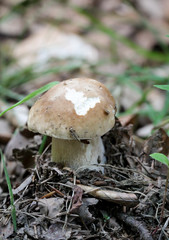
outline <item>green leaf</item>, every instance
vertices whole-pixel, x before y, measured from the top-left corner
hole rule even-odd
[[[48,90],[55,85],[59,83],[57,81],[53,81],[55,82],[52,82],[48,84],[47,84],[31,93],[31,94],[28,95],[24,98],[15,104],[8,108],[2,112],[0,113],[0,117],[8,111],[25,102],[38,95],[43,93],[44,92]]]
[[[10,198],[11,209],[11,213],[13,224],[14,229],[15,233],[17,231],[16,216],[16,211],[14,203],[14,199],[13,195],[12,188],[10,180],[6,166],[3,154],[2,153],[1,148],[0,150],[0,154],[3,165],[5,175],[6,179],[9,192]]]
[[[168,159],[164,154],[160,153],[152,153],[154,154],[150,154],[150,158],[151,157],[156,160],[166,165],[167,165],[168,169],[169,167],[169,160]]]
[[[153,85],[156,87],[160,89],[169,91],[169,85]]]

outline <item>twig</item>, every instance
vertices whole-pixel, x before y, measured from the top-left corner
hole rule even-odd
[[[49,187],[53,188],[51,189],[53,190],[59,195],[62,197],[66,196],[62,193],[62,192],[57,189],[49,185]]]
[[[68,208],[66,212],[65,221],[63,228],[63,230],[66,228],[68,219],[68,214],[70,213],[71,205],[72,207],[72,202],[74,194],[74,189],[73,189],[71,198]],[[76,183],[76,177],[74,174],[74,186]]]
[[[143,223],[135,219],[136,218],[123,213],[119,213],[117,216],[118,218],[128,225],[134,228],[138,231],[140,235],[140,239],[147,240],[153,240],[153,239],[150,233],[146,227]]]
[[[39,159],[41,159],[42,160],[44,155],[47,151],[51,145],[51,143],[48,144],[48,145],[44,150],[40,156],[39,154]]]
[[[42,196],[40,199],[48,198],[53,196],[56,192],[55,191],[51,191],[53,192],[50,192]]]
[[[128,171],[138,173],[139,175],[143,175],[145,177],[150,179],[150,177],[146,175],[142,172],[137,171],[139,170],[129,168],[119,167],[113,165],[107,164],[99,164],[99,166],[108,167],[113,169],[114,170],[115,169],[120,172],[123,173],[122,170],[127,172]]]
[[[32,182],[32,178],[33,174],[32,174],[24,180],[17,188],[13,189],[12,190],[12,191],[14,195],[19,194],[19,191],[20,193],[23,189],[24,191],[24,187],[25,188]]]
[[[142,163],[139,159],[138,157],[137,160],[138,162],[146,172],[148,176],[149,177],[154,180],[157,180],[157,178],[152,175]]]
[[[158,240],[161,240],[163,235],[165,232],[165,230],[169,223],[169,217],[168,217],[164,225],[161,230],[160,236],[159,236]]]
[[[35,225],[33,225],[34,229],[34,235],[36,239],[38,239],[37,228],[37,226]]]

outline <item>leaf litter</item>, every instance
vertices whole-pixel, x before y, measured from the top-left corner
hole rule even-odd
[[[46,240],[53,239],[126,239],[157,239],[160,233],[160,229],[156,231],[159,220],[161,208],[163,192],[165,185],[165,178],[161,176],[159,167],[155,165],[149,156],[151,145],[151,139],[155,139],[158,135],[162,139],[166,138],[165,130],[159,130],[155,136],[144,142],[142,146],[146,162],[140,158],[141,153],[137,144],[134,140],[131,125],[122,126],[117,118],[115,127],[106,134],[103,137],[108,163],[104,165],[105,173],[86,169],[79,172],[75,172],[68,168],[62,169],[58,169],[56,163],[50,161],[50,146],[41,156],[37,155],[34,159],[36,166],[35,168],[26,168],[23,177],[24,181],[20,179],[20,183],[14,177],[13,188],[17,218],[17,224],[18,230],[17,235],[14,233],[10,215],[10,208],[9,195],[0,198],[0,235],[1,239],[42,239]],[[27,145],[23,142],[22,147],[16,150],[21,153],[26,147],[34,146],[33,156],[38,149],[35,134],[30,135],[24,130],[27,141]],[[169,216],[169,211],[167,205],[169,200],[167,196],[167,201],[165,209],[165,221]],[[164,141],[160,141],[160,146],[161,152],[167,151]],[[153,148],[159,151],[159,141],[153,141]],[[13,161],[18,162],[17,155],[13,154]],[[160,174],[151,174],[152,164],[155,172]],[[1,180],[0,185],[6,193],[3,182]],[[167,226],[164,231],[165,237],[168,233]],[[19,134],[24,134],[20,130]]]

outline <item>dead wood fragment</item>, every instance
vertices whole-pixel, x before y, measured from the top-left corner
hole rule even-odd
[[[114,191],[102,189],[91,186],[87,186],[80,184],[77,185],[82,188],[84,191],[90,195],[94,196],[96,198],[102,199],[107,201],[112,202],[123,205],[127,206],[132,207],[136,206],[138,204],[138,200],[136,195],[132,193],[127,193]]]
[[[136,220],[136,218],[123,213],[119,213],[117,216],[117,217],[132,228],[134,228],[139,232],[140,236],[141,239],[146,240],[153,240],[153,239],[149,231],[144,224],[140,221]]]
[[[33,174],[31,174],[28,178],[24,179],[26,180],[22,182],[17,188],[12,190],[14,195],[19,194],[19,192],[20,192],[28,186],[29,186],[29,185],[32,181]]]
[[[55,193],[55,191],[51,191],[53,192],[50,192],[42,196],[40,199],[43,199],[52,197]]]
[[[55,188],[51,186],[50,186],[55,192],[57,194],[62,197],[64,197],[64,194],[62,192]]]
[[[159,240],[161,240],[163,235],[165,232],[165,230],[169,224],[169,217],[168,217],[163,227],[162,228],[160,235],[158,239]]]

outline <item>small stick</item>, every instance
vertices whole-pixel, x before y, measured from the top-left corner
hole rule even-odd
[[[53,190],[59,195],[62,197],[64,197],[64,194],[60,191],[57,189],[51,186],[50,186],[52,189]]]
[[[63,230],[66,228],[68,220],[68,215],[70,212],[70,210],[71,208],[74,195],[74,189],[73,189],[71,198],[68,208],[66,212],[65,221],[63,228]],[[74,186],[76,182],[76,177],[74,174]]]
[[[144,224],[140,221],[136,220],[136,218],[123,213],[119,213],[117,216],[118,218],[128,225],[134,228],[138,231],[140,235],[140,239],[147,240],[153,240],[153,239],[150,233]]]
[[[52,196],[57,192],[53,191],[51,192],[50,192],[42,196],[40,199],[48,198]]]

